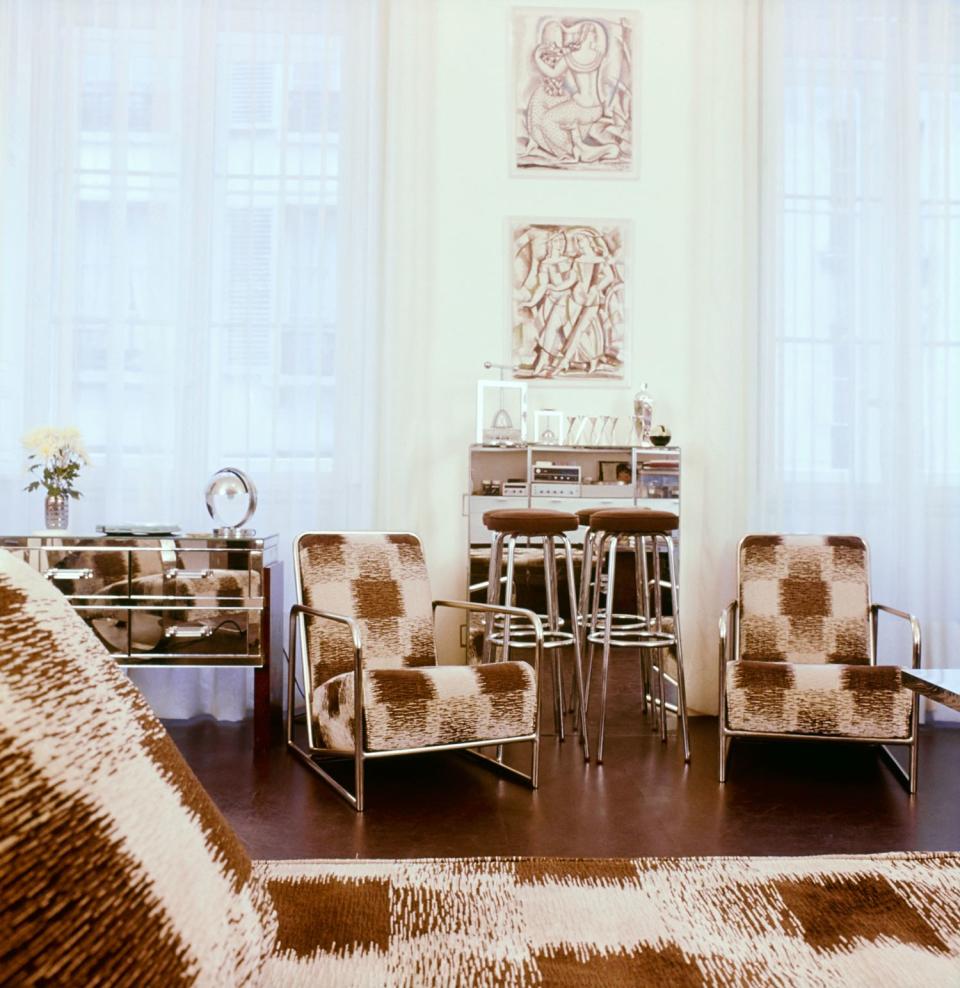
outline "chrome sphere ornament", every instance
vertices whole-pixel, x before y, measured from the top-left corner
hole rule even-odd
[[[254,514],[257,504],[257,488],[247,475],[236,468],[228,467],[217,471],[211,478],[206,489],[205,496],[207,509],[215,524],[213,534],[222,537],[250,537],[255,534],[255,530],[243,527]]]

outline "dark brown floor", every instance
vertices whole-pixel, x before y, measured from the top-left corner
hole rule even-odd
[[[664,746],[633,703],[636,686],[628,672],[613,676],[605,764],[585,766],[575,736],[562,744],[550,735],[541,742],[541,785],[537,792],[503,779],[455,753],[393,758],[369,764],[367,775],[367,811],[360,816],[305,767],[286,754],[279,740],[268,752],[252,754],[252,723],[226,724],[207,719],[166,724],[183,754],[256,858],[518,855],[607,856],[748,854],[761,855],[960,849],[960,729],[925,729],[921,736],[919,793],[912,801],[873,748],[839,743],[733,742],[727,785],[717,783],[716,718],[692,718],[692,763],[685,768],[673,732]]]

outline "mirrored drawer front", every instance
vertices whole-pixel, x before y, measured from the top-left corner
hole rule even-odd
[[[114,596],[118,587],[125,596],[129,577],[129,552],[124,549],[108,549],[92,548],[72,549],[45,546],[36,548],[16,550],[15,554],[36,569],[64,594],[68,596]]]
[[[187,597],[212,602],[261,598],[263,556],[261,551],[211,549],[204,545],[188,546],[132,549],[130,553],[131,595],[136,596]]]
[[[174,598],[218,606],[252,606],[262,601],[262,552],[236,551],[125,549],[86,547],[78,549],[44,547],[14,550],[14,554],[35,568],[75,604],[81,603],[81,598],[153,598],[162,603],[161,598]]]
[[[163,659],[177,659],[172,664],[260,665],[262,661],[261,646],[261,612],[257,610],[235,610],[188,607],[157,608],[153,607],[106,608],[91,606],[78,606],[77,611],[109,651],[119,658],[129,658],[121,664],[165,664]]]

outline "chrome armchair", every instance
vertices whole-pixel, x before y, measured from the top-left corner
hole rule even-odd
[[[367,760],[429,751],[461,750],[500,772],[537,788],[539,767],[539,673],[543,647],[543,628],[539,617],[528,609],[430,598],[429,583],[419,540],[413,534],[308,532],[298,537],[293,550],[299,602],[290,611],[288,662],[287,747],[361,813],[365,803],[364,770]],[[437,665],[433,623],[439,608],[498,613],[534,629],[533,663],[500,660],[476,665]],[[355,791],[351,792],[325,769],[323,759],[353,758]],[[503,746],[528,742],[532,748],[529,774],[503,762]],[[306,745],[297,740],[295,725],[295,692],[299,662],[306,717]],[[493,747],[494,756],[477,750]]]
[[[730,745],[734,738],[789,738],[801,740],[842,740],[876,744],[912,796],[916,792],[917,774],[918,696],[901,684],[899,666],[877,664],[879,614],[886,614],[909,623],[912,638],[911,667],[921,667],[921,632],[918,620],[911,614],[870,601],[868,549],[864,541],[854,536],[748,535],[741,541],[738,554],[738,598],[729,604],[719,619],[719,781],[725,783]],[[910,766],[905,770],[890,752],[890,746],[907,746]]]

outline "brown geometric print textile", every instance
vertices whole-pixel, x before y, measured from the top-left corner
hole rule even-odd
[[[852,666],[739,661],[726,664],[726,698],[729,729],[760,732],[832,735],[847,737],[896,739],[909,737],[911,732],[912,697],[910,691],[901,686],[899,667],[892,666]]]
[[[844,986],[957,985],[960,968],[960,856],[953,854],[905,854],[901,855],[787,858],[707,858],[622,860],[504,859],[258,862],[255,867],[275,898],[279,925],[276,951],[264,971],[267,985],[410,986],[429,988],[452,985],[667,986]]]
[[[533,670],[526,662],[501,662],[476,666],[440,666],[415,669],[370,670],[363,673],[366,750],[382,751],[533,734],[535,718],[536,692]],[[315,691],[313,705],[322,746],[351,751],[354,747],[354,676],[352,672],[331,679]]]
[[[787,661],[798,663],[868,664],[869,660],[868,618],[869,590],[865,542],[853,536],[750,535],[743,540],[740,551],[740,658],[753,661]]]
[[[370,533],[313,533],[301,536],[297,544],[300,565],[303,603],[309,607],[355,617],[361,626],[365,668],[376,669],[432,666],[436,664],[429,580],[419,542],[414,536]],[[351,638],[345,626],[307,618],[306,648],[314,691],[332,677],[353,669],[354,662]]]
[[[263,887],[251,877],[251,864],[244,848],[197,781],[142,698],[56,588],[29,567],[0,550],[0,984],[254,985],[264,956],[271,949],[276,921]]]

